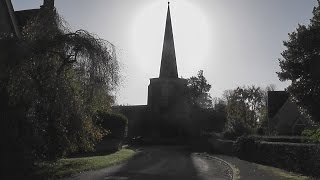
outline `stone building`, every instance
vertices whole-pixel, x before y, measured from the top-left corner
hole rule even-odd
[[[187,80],[178,77],[178,73],[176,59],[173,34],[169,3],[168,5],[166,23],[161,60],[160,73],[158,78],[151,78],[148,88],[148,100],[147,105],[141,106],[122,106],[114,107],[115,111],[119,111],[127,116],[129,120],[129,137],[132,132],[135,132],[150,136],[154,138],[184,137],[190,130],[190,112],[187,100]]]
[[[202,118],[204,122],[215,116],[211,111],[206,111],[200,112],[192,110],[189,105],[187,95],[187,80],[179,78],[175,52],[174,38],[173,33],[169,3],[168,5],[165,30],[162,53],[159,77],[150,79],[150,83],[148,87],[148,98],[147,105],[131,106],[115,106],[112,110],[120,112],[128,117],[129,121],[128,134],[129,137],[141,136],[150,137],[154,139],[178,137],[185,137],[189,135],[195,134],[195,127],[199,126]],[[19,11],[15,11],[10,0],[0,0],[0,34],[6,34],[20,38],[23,27],[33,18],[38,16],[42,11],[48,9],[54,9],[54,0],[44,0],[42,6],[37,9],[31,9]],[[13,51],[17,48],[14,42],[10,43],[0,41],[0,54],[0,60],[5,63],[0,63],[0,77],[7,73],[1,74],[4,70],[7,63],[13,63],[11,59],[20,59],[13,57],[17,54]],[[197,123],[192,123],[196,119]],[[192,112],[197,112],[192,114]]]
[[[19,49],[23,48],[16,43],[16,39],[21,38],[22,29],[28,22],[28,21],[37,16],[40,15],[41,10],[48,9],[54,9],[54,0],[44,0],[43,4],[40,8],[36,9],[31,9],[19,11],[14,11],[11,0],[0,0],[0,80],[8,80],[8,66],[15,64],[18,59],[21,59],[22,54],[17,53],[15,49]],[[6,109],[7,107],[6,101],[0,101],[0,119],[6,119],[10,111],[10,110]],[[7,99],[6,91],[4,87],[2,87],[0,82],[0,99]],[[14,37],[9,40],[4,37]]]
[[[165,31],[162,54],[160,71],[159,78],[154,78],[150,79],[150,83],[148,87],[148,109],[151,115],[150,119],[152,122],[152,134],[156,136],[170,136],[183,135],[187,127],[189,116],[188,112],[191,112],[188,110],[187,95],[187,79],[178,78],[178,74],[175,51],[174,42],[171,19],[170,10],[169,4],[168,6],[166,24]]]
[[[36,9],[30,9],[19,11],[14,11],[11,0],[0,0],[0,33],[3,34],[3,33],[8,34],[15,36],[19,38],[21,35],[21,31],[23,27],[27,24],[27,22],[38,15],[42,9],[53,9],[54,7],[54,0],[43,0],[43,4],[40,8]]]
[[[8,36],[10,37],[21,38],[21,34],[23,29],[27,24],[30,20],[40,15],[41,11],[47,9],[54,10],[54,0],[43,0],[43,4],[40,8],[36,9],[30,9],[18,11],[14,11],[11,0],[0,0],[0,61],[1,59],[0,68],[0,77],[5,74],[1,74],[6,67],[7,63],[14,63],[13,61],[20,55],[15,52],[15,48],[16,49],[22,48],[17,46],[14,39],[8,40],[4,40],[3,37]]]

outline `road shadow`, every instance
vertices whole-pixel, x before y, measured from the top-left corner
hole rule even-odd
[[[104,179],[113,180],[120,180],[118,179],[127,180],[175,180],[179,179],[184,180],[203,180],[199,175],[194,165],[194,163],[191,157],[191,153],[187,147],[173,146],[152,146],[148,147],[142,147],[137,149],[138,153],[118,170],[118,171],[110,174],[104,177]]]

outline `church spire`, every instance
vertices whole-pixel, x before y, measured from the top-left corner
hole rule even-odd
[[[174,42],[172,28],[170,10],[169,3],[168,1],[168,6],[166,23],[164,39],[163,46],[161,63],[160,72],[160,78],[178,78],[178,74],[176,60]]]

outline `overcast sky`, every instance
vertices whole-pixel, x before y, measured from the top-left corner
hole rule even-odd
[[[177,59],[179,77],[187,78],[197,74],[197,70],[204,70],[204,75],[212,86],[211,95],[215,97],[220,97],[224,90],[231,89],[245,85],[256,85],[264,87],[269,84],[275,84],[278,90],[283,90],[289,82],[280,82],[276,73],[279,69],[278,59],[284,49],[282,41],[288,40],[288,33],[294,31],[298,24],[308,24],[312,14],[312,9],[316,4],[316,0],[172,0],[170,4]],[[121,63],[122,83],[117,94],[117,104],[147,104],[147,90],[149,79],[159,76],[160,64],[167,5],[167,1],[161,0],[56,0],[56,7],[61,16],[67,21],[72,30],[85,29],[113,43],[117,48],[118,58]],[[37,8],[42,4],[42,0],[12,0],[15,10],[19,10]]]

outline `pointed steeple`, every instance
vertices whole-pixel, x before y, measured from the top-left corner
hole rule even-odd
[[[55,1],[53,0],[44,0],[43,3],[42,7],[49,9],[52,9],[50,10],[54,9],[54,7]]]
[[[173,35],[172,28],[170,10],[169,3],[168,1],[168,6],[166,23],[164,39],[163,46],[161,64],[160,70],[160,74],[159,78],[178,78],[178,73],[177,68],[175,51]]]

